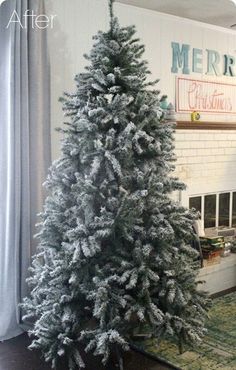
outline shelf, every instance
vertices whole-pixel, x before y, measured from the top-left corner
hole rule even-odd
[[[194,122],[190,121],[177,121],[177,124],[176,129],[182,129],[201,130],[236,130],[236,122],[210,122],[198,121]]]
[[[199,271],[198,279],[205,281],[205,283],[199,286],[199,289],[203,289],[207,290],[210,294],[214,294],[236,287],[236,254],[232,254],[227,257],[221,257],[221,263],[210,266],[204,267]]]

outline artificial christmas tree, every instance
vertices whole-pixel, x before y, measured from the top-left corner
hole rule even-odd
[[[85,367],[78,346],[80,342],[87,344],[86,350],[93,350],[95,355],[102,355],[105,363],[114,349],[120,358],[120,369],[122,365],[120,349],[127,349],[134,333],[146,326],[152,336],[159,337],[167,333],[178,338],[180,343],[199,341],[203,334],[207,303],[204,293],[197,292],[195,279],[197,275],[193,260],[197,253],[188,245],[193,236],[192,225],[195,216],[170,198],[170,192],[184,189],[184,185],[176,178],[171,176],[174,166],[173,123],[165,121],[160,105],[159,92],[150,88],[157,82],[147,82],[148,71],[146,62],[141,60],[144,48],[135,37],[135,27],[121,28],[113,13],[113,1],[110,1],[111,20],[109,32],[99,32],[94,46],[87,59],[91,62],[85,72],[76,76],[77,89],[75,94],[65,94],[64,109],[70,120],[65,126],[61,157],[53,163],[46,183],[50,193],[46,201],[38,236],[40,240],[39,251],[33,261],[32,276],[29,280],[31,288],[31,298],[25,299],[26,318],[35,318],[35,324],[32,333],[35,337],[31,347],[40,349],[55,368],[61,356],[67,358],[69,370]]]

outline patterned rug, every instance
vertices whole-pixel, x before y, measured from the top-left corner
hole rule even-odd
[[[174,343],[164,340],[157,346],[156,340],[147,340],[139,345],[142,349],[149,353],[165,360],[183,370],[236,370],[236,292],[214,299],[212,307],[210,311],[210,318],[207,324],[208,333],[203,342],[202,345],[197,348],[185,347],[185,352],[180,355],[177,347]]]

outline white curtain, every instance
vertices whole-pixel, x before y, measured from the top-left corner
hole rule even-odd
[[[44,196],[42,186],[50,161],[50,115],[49,66],[47,53],[46,30],[33,29],[30,24],[25,29],[21,28],[19,23],[12,23],[6,28],[14,9],[21,18],[27,8],[37,14],[44,14],[43,0],[7,0],[0,6],[0,340],[6,340],[21,333],[20,322],[20,311],[17,305],[27,293],[27,286],[25,282],[32,255],[35,251],[35,241],[32,237],[35,232],[36,215],[41,210]]]

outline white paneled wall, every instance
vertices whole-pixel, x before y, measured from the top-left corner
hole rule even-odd
[[[108,26],[107,0],[45,0],[47,13],[56,15],[55,27],[49,31],[49,44],[51,61],[52,119],[52,135],[53,159],[57,158],[59,154],[59,134],[55,133],[54,129],[62,124],[63,118],[58,97],[62,95],[63,91],[74,91],[74,85],[73,78],[75,74],[82,71],[87,62],[83,59],[83,54],[90,51],[92,44],[92,36],[100,29],[105,30]],[[167,94],[171,102],[175,103],[175,75],[171,73],[172,55],[171,42],[187,43],[196,48],[205,49],[214,49],[222,53],[235,53],[236,35],[233,31],[151,11],[122,4],[115,4],[115,9],[122,25],[135,24],[142,42],[146,45],[145,57],[148,61],[153,78],[160,78],[159,87],[163,94]],[[236,189],[236,131],[201,131],[179,130],[176,134],[176,153],[178,158],[176,172],[189,188],[182,196],[183,203],[187,205],[188,201],[188,196],[201,193]],[[236,117],[228,115],[210,115],[202,114],[202,120],[209,121],[236,121]],[[215,77],[218,82],[236,83],[236,78],[222,77]],[[177,119],[184,120],[190,120],[189,114],[180,114]],[[200,74],[192,73],[192,78],[203,78]],[[204,57],[204,72],[206,69],[206,61]]]

